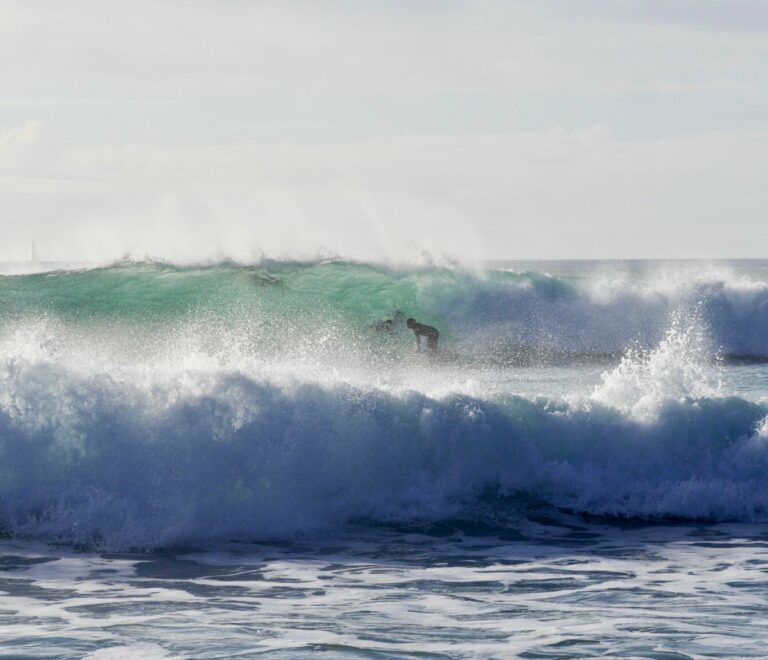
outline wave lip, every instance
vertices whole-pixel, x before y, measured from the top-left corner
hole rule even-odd
[[[105,376],[82,377],[50,364],[17,364],[3,372],[0,402],[0,520],[7,532],[114,549],[147,548],[222,539],[274,538],[338,527],[351,519],[398,520],[434,520],[472,509],[489,487],[504,493],[527,493],[559,507],[587,513],[634,517],[761,521],[768,515],[768,443],[765,407],[736,398],[672,399],[660,402],[656,418],[638,419],[614,407],[587,400],[579,404],[514,397],[497,402],[456,395],[437,400],[415,392],[398,396],[375,390],[310,385],[282,388],[239,375],[204,374],[148,388],[116,382]]]

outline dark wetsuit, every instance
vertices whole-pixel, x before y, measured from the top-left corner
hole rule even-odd
[[[421,350],[421,337],[423,336],[427,338],[427,347],[436,353],[438,346],[439,331],[436,328],[413,321],[408,324],[408,326],[414,333],[416,337],[418,349]]]

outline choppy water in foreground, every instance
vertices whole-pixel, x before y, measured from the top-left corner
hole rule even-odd
[[[263,653],[281,656],[437,657],[764,657],[768,607],[768,262],[551,262],[496,265],[485,271],[430,267],[408,268],[326,261],[183,267],[153,263],[123,263],[103,268],[5,269],[0,285],[0,657],[248,657]],[[441,329],[439,356],[416,353],[412,334],[399,324],[389,333],[371,327],[396,309]]]
[[[349,529],[344,533],[273,544],[221,543],[218,547],[135,554],[95,554],[41,544],[7,541],[0,545],[0,640],[5,657],[184,657],[207,658],[267,656],[276,657],[516,657],[539,658],[614,657],[655,658],[764,657],[768,625],[768,531],[763,526],[674,524],[624,527],[559,514],[557,521],[542,514],[501,533],[453,520],[425,529]]]

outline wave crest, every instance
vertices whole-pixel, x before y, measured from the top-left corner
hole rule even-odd
[[[673,399],[662,404],[654,421],[641,420],[593,401],[578,404],[512,397],[496,403],[458,394],[437,400],[415,392],[398,396],[375,390],[303,385],[282,388],[239,375],[196,374],[150,387],[115,382],[107,376],[81,377],[49,364],[17,363],[3,367],[0,400],[0,520],[8,532],[111,548],[146,548],[226,538],[255,539],[333,528],[358,517],[386,520],[434,519],[471,509],[488,487],[507,493],[526,492],[557,506],[584,512],[624,516],[704,518],[719,520],[765,520],[768,509],[768,442],[764,431],[765,407],[736,398]]]

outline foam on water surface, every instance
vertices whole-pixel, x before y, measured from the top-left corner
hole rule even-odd
[[[588,400],[562,401],[506,395],[494,401],[456,393],[436,398],[412,391],[394,392],[343,385],[299,383],[277,385],[233,373],[184,372],[169,381],[132,384],[102,375],[84,377],[46,363],[16,361],[2,372],[0,513],[8,532],[116,549],[149,548],[214,539],[276,537],[337,527],[359,517],[387,520],[438,519],[461,510],[470,512],[489,487],[503,493],[526,493],[556,505],[589,513],[743,521],[764,520],[768,508],[768,446],[762,441],[766,406],[736,398],[686,396],[676,378],[666,397],[647,398],[645,386],[632,374],[632,387],[640,387],[636,405],[614,384],[632,370],[623,361]],[[609,406],[606,390],[619,401]]]
[[[737,525],[615,526],[562,515],[554,518],[541,510],[512,534],[499,535],[458,522],[441,528],[416,526],[399,530],[362,528],[343,534],[278,544],[226,544],[171,553],[103,556],[19,542],[0,542],[0,569],[5,589],[0,595],[0,640],[6,653],[39,657],[238,657],[264,653],[284,657],[434,654],[443,657],[489,656],[546,657],[763,657],[768,539],[762,526]]]

